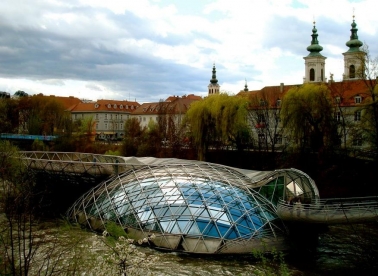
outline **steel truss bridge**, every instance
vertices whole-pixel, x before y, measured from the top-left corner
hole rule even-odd
[[[173,159],[161,159],[149,157],[136,158],[85,153],[45,152],[39,152],[30,151],[21,153],[21,160],[29,169],[57,175],[79,176],[77,177],[85,179],[91,178],[92,185],[98,184],[114,175],[145,166],[160,166],[170,164],[188,164],[188,162],[201,163],[201,161]],[[298,222],[318,224],[340,224],[370,222],[374,222],[378,221],[378,196],[370,197],[340,198],[314,199],[311,204],[292,204],[284,200],[280,199],[276,205],[276,209],[278,217],[287,222]],[[257,187],[265,183],[275,175],[275,171],[264,174],[262,171],[257,178],[251,181]],[[244,176],[251,179],[256,172],[250,174],[246,173]],[[276,174],[282,175],[282,170],[278,170]],[[249,171],[235,169],[238,171],[244,173]],[[222,166],[213,163],[212,166]],[[290,169],[291,173],[296,170]]]

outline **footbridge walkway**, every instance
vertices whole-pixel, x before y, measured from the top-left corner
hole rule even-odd
[[[357,223],[373,221],[378,221],[378,196],[373,196],[371,197],[339,198],[334,198],[322,199],[313,204],[307,204],[297,203],[291,204],[283,200],[280,200],[277,206],[277,213],[280,218],[285,221],[289,221],[322,224],[340,224]]]
[[[145,166],[158,166],[187,164],[189,163],[205,164],[199,161],[172,159],[163,159],[147,157],[140,158],[115,156],[85,153],[41,152],[30,151],[32,152],[21,152],[21,159],[29,168],[61,174],[71,174],[95,177],[98,176],[108,177]],[[319,199],[316,186],[312,187],[315,191],[309,191],[317,196],[312,198],[311,204],[296,204],[292,205],[284,200],[279,200],[275,207],[277,212],[278,217],[285,221],[310,223],[319,224],[334,224],[357,223],[378,220],[378,197],[372,197]],[[255,188],[264,185],[270,181],[275,177],[275,172],[260,172],[234,169],[240,173],[238,177],[246,179],[251,183],[248,188]],[[299,183],[309,177],[303,173],[299,175],[299,171],[293,169],[289,169],[284,183],[285,186],[284,193],[279,196],[285,199],[290,192],[300,196]],[[206,163],[207,166],[213,166],[226,167],[221,165]],[[282,176],[284,170],[279,170],[276,174]],[[309,179],[309,182],[313,183],[313,179]]]

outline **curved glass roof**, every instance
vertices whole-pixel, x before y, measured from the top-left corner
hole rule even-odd
[[[81,197],[69,210],[68,215],[79,223],[86,224],[94,230],[102,230],[107,221],[113,221],[123,226],[131,237],[137,239],[147,237],[153,233],[156,237],[152,242],[157,247],[188,252],[203,253],[250,253],[252,248],[273,246],[277,248],[279,242],[287,231],[276,213],[276,201],[280,198],[288,197],[293,189],[293,195],[300,196],[306,195],[310,200],[318,197],[316,186],[302,173],[296,170],[268,172],[257,172],[240,170],[229,167],[203,162],[180,161],[157,159],[147,159],[149,165],[131,168],[127,171],[102,183]]]

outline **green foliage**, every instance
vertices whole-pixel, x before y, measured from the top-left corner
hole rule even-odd
[[[43,141],[37,139],[33,141],[32,146],[32,150],[35,151],[47,151],[48,149],[48,148],[44,143]]]
[[[232,144],[241,145],[249,136],[248,126],[246,121],[247,115],[247,103],[245,99],[240,97],[230,96],[226,94],[219,94],[210,96],[202,100],[193,103],[190,107],[186,114],[185,121],[193,138],[194,143],[197,147],[200,160],[204,160],[209,146],[219,144],[225,145]]]
[[[120,156],[121,154],[119,150],[107,150],[105,153],[105,155]]]
[[[260,250],[254,250],[253,249],[252,254],[255,259],[259,261],[260,266],[259,266],[261,270],[259,270],[253,271],[257,274],[255,275],[268,276],[273,276],[278,275],[283,276],[287,276],[291,275],[290,271],[284,259],[284,255],[283,252],[279,252],[275,250],[272,251],[269,257],[267,254]]]
[[[331,95],[326,85],[322,84],[304,84],[304,85],[290,89],[284,97],[282,106],[281,115],[282,122],[287,134],[296,140],[298,145],[302,147],[309,147],[316,152],[321,151],[332,145],[336,131],[335,124],[333,118],[333,105]]]

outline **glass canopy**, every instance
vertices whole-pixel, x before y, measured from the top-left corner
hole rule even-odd
[[[149,161],[143,160],[143,166],[133,168],[102,183],[81,197],[69,210],[68,215],[79,223],[88,225],[92,230],[102,230],[108,221],[116,222],[123,227],[131,238],[140,239],[154,234],[156,238],[152,242],[156,247],[195,253],[249,253],[256,248],[265,250],[278,249],[284,245],[282,241],[286,234],[285,226],[276,214],[276,205],[279,198],[285,198],[290,192],[298,196],[317,197],[317,190],[313,188],[303,173],[296,171],[257,172],[240,170],[234,168],[203,162],[182,161],[149,159]]]

